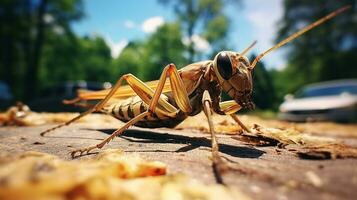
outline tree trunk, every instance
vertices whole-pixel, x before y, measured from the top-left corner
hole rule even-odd
[[[188,23],[187,36],[189,40],[188,49],[189,57],[188,59],[189,63],[193,63],[195,54],[194,43],[193,45],[192,37],[194,33],[194,31],[196,19],[193,19],[195,14],[194,13],[194,2],[192,1],[190,1],[188,5],[188,16],[189,14]]]
[[[6,82],[13,89],[16,84],[16,77],[14,60],[15,45],[14,43],[15,41],[13,32],[17,31],[15,25],[14,9],[14,5],[11,3],[4,5],[4,12],[1,17],[0,20],[1,25],[0,38],[1,45],[0,56],[1,67],[0,72],[0,78]],[[7,29],[4,28],[7,27]]]
[[[22,81],[22,88],[27,90],[26,86],[27,84],[27,75],[28,71],[25,71],[28,66],[30,65],[31,61],[31,35],[31,28],[33,23],[31,15],[31,5],[30,0],[25,0],[24,3],[24,16],[27,23],[26,24],[23,28],[22,26],[24,34],[22,35],[21,42],[22,49],[23,53],[24,63],[23,72],[26,72],[26,74],[23,74],[22,72],[22,77],[25,77],[21,79]],[[24,93],[26,92],[22,91],[22,97],[26,94]]]
[[[37,25],[36,27],[37,33],[36,37],[34,41],[32,56],[28,65],[25,76],[25,98],[28,100],[32,98],[36,93],[38,89],[37,86],[38,78],[39,64],[41,56],[42,49],[44,41],[45,22],[44,22],[43,18],[46,11],[47,4],[47,0],[42,0],[39,6],[38,10],[37,21]]]

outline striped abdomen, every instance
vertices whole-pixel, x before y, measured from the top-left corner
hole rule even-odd
[[[118,100],[118,102],[113,103],[103,108],[102,112],[109,114],[122,121],[126,122],[132,119],[140,114],[148,110],[148,105],[144,102],[138,96],[134,96],[123,100]],[[152,115],[146,117],[139,121],[134,125],[144,127],[173,127],[177,125],[184,120],[186,116],[180,113],[174,118],[164,115],[159,115],[155,113]]]

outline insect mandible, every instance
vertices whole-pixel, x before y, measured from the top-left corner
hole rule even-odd
[[[345,6],[335,11],[298,31],[256,57],[251,64],[245,54],[254,46],[255,42],[241,53],[230,51],[221,51],[211,60],[194,63],[177,70],[175,64],[170,64],[165,67],[159,80],[144,83],[131,74],[123,75],[111,89],[92,92],[80,92],[77,98],[66,103],[73,104],[86,100],[99,100],[99,102],[86,111],[69,121],[41,133],[41,137],[54,130],[71,123],[93,112],[100,112],[109,114],[126,123],[120,128],[115,131],[108,137],[96,145],[76,150],[72,152],[72,157],[75,157],[77,153],[81,154],[85,152],[89,152],[94,149],[100,149],[125,130],[132,125],[144,127],[174,127],[188,117],[198,114],[203,110],[207,118],[211,135],[212,155],[213,165],[217,166],[222,163],[212,121],[212,111],[221,115],[229,115],[241,126],[244,131],[251,132],[238,118],[235,113],[243,108],[251,109],[254,107],[251,98],[253,88],[252,75],[253,70],[259,60],[268,53],[282,46],[298,37],[304,33],[350,8],[350,6]],[[227,93],[233,100],[221,102],[220,96],[222,92]],[[128,85],[122,86],[122,81],[126,81]]]

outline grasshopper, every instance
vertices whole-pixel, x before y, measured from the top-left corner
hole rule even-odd
[[[243,108],[252,109],[254,105],[251,100],[251,96],[253,88],[252,77],[252,73],[257,63],[268,53],[284,45],[317,26],[343,12],[350,8],[350,6],[345,6],[331,13],[311,24],[293,34],[269,49],[257,56],[251,64],[245,54],[254,46],[255,42],[247,48],[241,53],[230,51],[222,51],[217,54],[214,59],[195,63],[188,65],[178,70],[174,64],[167,65],[164,69],[159,80],[148,82],[143,82],[131,74],[124,74],[111,89],[92,92],[79,92],[78,97],[65,103],[72,104],[87,100],[99,100],[99,102],[86,111],[69,121],[47,130],[41,133],[41,136],[61,127],[68,125],[93,112],[100,112],[111,115],[120,120],[127,123],[115,131],[108,137],[96,145],[76,150],[71,153],[73,158],[78,154],[88,153],[94,149],[100,149],[125,130],[132,125],[143,127],[174,127],[189,116],[193,116],[199,113],[203,110],[207,118],[211,137],[212,156],[213,166],[217,166],[222,163],[219,153],[219,149],[212,121],[212,112],[222,115],[230,115],[245,132],[251,132],[239,119],[235,114],[238,111]],[[222,92],[227,93],[233,100],[221,102],[220,96]],[[128,85],[122,86],[123,81],[126,81]]]

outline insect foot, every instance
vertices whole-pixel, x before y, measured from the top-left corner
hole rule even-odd
[[[71,152],[71,156],[72,158],[76,158],[82,156],[84,152],[87,156],[89,154],[91,150],[98,148],[101,148],[97,146],[92,146],[90,147],[84,148],[75,150]]]

